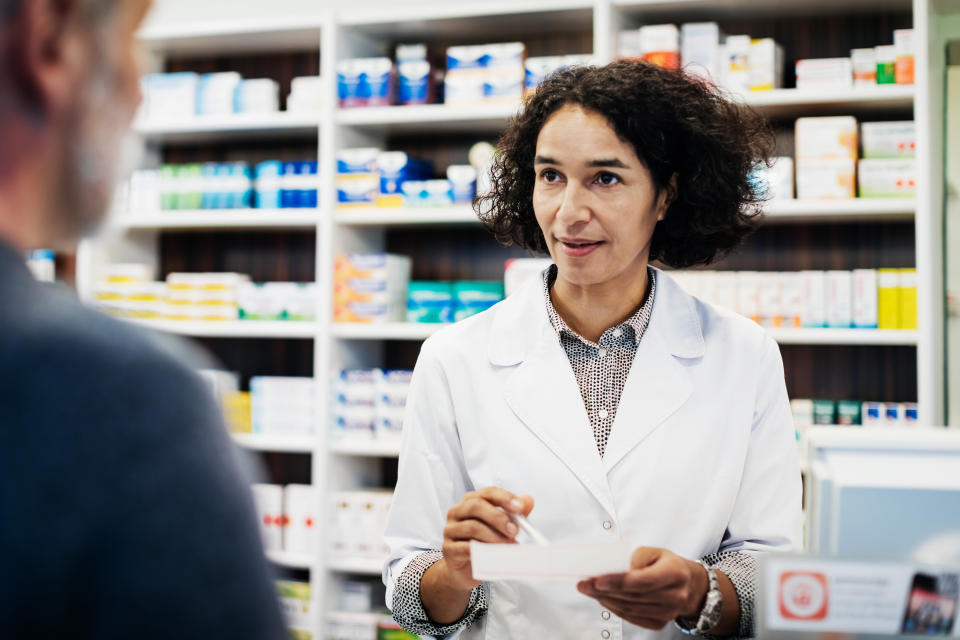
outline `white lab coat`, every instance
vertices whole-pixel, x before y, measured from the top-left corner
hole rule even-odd
[[[587,543],[626,539],[634,546],[663,547],[692,560],[717,551],[783,551],[799,548],[801,513],[800,471],[781,359],[776,343],[757,324],[689,297],[670,277],[659,271],[652,316],[628,376],[604,457],[600,458],[573,370],[547,317],[540,279],[485,312],[440,331],[424,343],[411,383],[397,485],[386,536],[391,552],[384,570],[388,604],[392,602],[394,580],[419,551],[440,548],[447,511],[468,491],[494,485],[536,499],[529,521],[555,543]],[[577,592],[573,582],[500,581],[488,583],[489,609],[482,623],[467,630],[462,637],[496,639],[509,638],[646,639],[678,637],[672,625],[659,632],[644,630],[607,613],[599,603]]]

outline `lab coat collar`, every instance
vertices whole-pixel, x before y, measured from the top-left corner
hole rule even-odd
[[[510,366],[518,364],[526,358],[529,350],[544,329],[552,329],[547,316],[542,277],[532,278],[518,291],[499,305],[493,323],[488,353],[491,363],[498,366]],[[652,334],[659,337],[672,355],[681,358],[698,358],[704,354],[704,341],[701,326],[693,298],[687,294],[663,270],[655,269],[657,280],[657,287],[653,311],[644,338]]]
[[[704,353],[703,339],[693,300],[665,275],[658,272],[658,289],[649,326],[640,344],[624,389],[604,458],[600,458],[578,385],[567,357],[549,321],[543,297],[542,280],[536,279],[501,304],[494,319],[488,350],[489,358],[495,366],[516,368],[506,373],[505,399],[518,418],[571,470],[611,516],[616,517],[615,504],[606,476],[625,456],[682,406],[692,393],[693,385],[690,374],[677,358],[697,358]]]

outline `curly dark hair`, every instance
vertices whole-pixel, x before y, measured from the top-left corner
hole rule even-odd
[[[643,61],[625,60],[598,67],[576,67],[559,71],[547,78],[509,123],[499,142],[492,169],[492,190],[474,199],[474,207],[483,223],[502,243],[518,245],[534,253],[548,254],[545,238],[535,218],[532,204],[535,176],[533,165],[538,136],[547,119],[564,105],[577,105],[605,116],[619,138],[631,144],[658,189],[670,189],[671,176],[677,175],[676,189],[664,219],[658,223],[653,234],[649,258],[677,268],[709,263],[735,247],[758,226],[764,194],[755,190],[749,175],[760,163],[768,163],[776,141],[767,121],[751,109],[728,99],[711,85],[682,71],[671,71]]]

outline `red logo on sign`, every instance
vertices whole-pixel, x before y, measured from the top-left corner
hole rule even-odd
[[[829,596],[827,579],[824,574],[816,572],[786,572],[781,575],[779,594],[779,607],[781,616],[786,619],[815,621],[825,619],[828,613]]]

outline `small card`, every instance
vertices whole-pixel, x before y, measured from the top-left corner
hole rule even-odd
[[[589,544],[491,544],[471,541],[470,545],[473,576],[475,580],[545,580],[558,579],[577,580],[600,575],[628,572],[633,547],[626,541]]]

